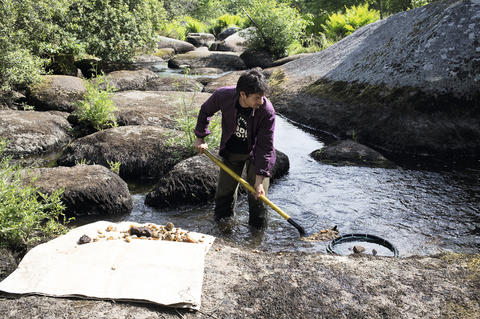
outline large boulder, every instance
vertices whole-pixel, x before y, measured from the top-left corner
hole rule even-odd
[[[14,91],[13,90],[7,91],[0,90],[0,109],[13,109],[15,110],[19,109],[21,110],[26,108],[26,96],[20,92]]]
[[[218,178],[219,167],[206,156],[198,156],[198,155],[187,159],[175,165],[173,169],[159,180],[154,190],[147,194],[145,201],[147,205],[155,207],[169,207],[190,204],[197,204],[205,202],[214,198],[216,190],[216,186]],[[288,173],[289,167],[289,160],[286,154],[277,150],[277,160],[273,169],[271,181],[273,182]]]
[[[236,86],[237,83],[240,76],[244,71],[234,71],[212,80],[210,80],[203,90],[205,92],[212,93],[217,89],[221,87],[228,86]]]
[[[351,137],[353,131],[358,142],[394,154],[435,157],[476,158],[480,157],[480,59],[478,55],[480,48],[476,35],[480,34],[480,1],[437,1],[421,8],[400,13],[364,27],[327,49],[281,66],[270,78],[273,89],[271,98],[278,112],[296,121],[324,131],[328,131],[342,138]]]
[[[218,40],[220,40],[220,41],[224,40],[230,36],[234,34],[240,30],[238,27],[228,27],[228,28],[224,30],[220,33],[217,36]]]
[[[255,28],[251,27],[234,33],[223,40],[214,42],[210,47],[210,50],[215,51],[227,51],[236,52],[240,54],[246,49],[248,40],[252,35],[253,29]]]
[[[254,49],[246,49],[240,56],[240,58],[244,61],[248,69],[255,67],[266,68],[273,66],[273,59],[272,55],[268,52],[264,50]]]
[[[89,79],[103,73],[103,74],[107,74],[115,71],[124,70],[137,70],[141,68],[139,66],[131,62],[121,62],[105,61],[98,58],[86,58],[75,61],[75,66],[80,69],[83,76]]]
[[[33,184],[42,194],[52,194],[55,190],[64,189],[62,201],[66,208],[64,212],[66,216],[71,217],[94,216],[112,216],[130,213],[132,209],[132,199],[128,189],[128,185],[116,174],[106,167],[98,165],[77,165],[72,167],[62,167],[29,169],[24,172],[24,182]]]
[[[209,98],[211,94],[198,92],[150,91],[125,91],[116,93],[112,98],[117,109],[115,113],[117,120],[120,125],[149,125],[160,126],[173,129],[177,127],[177,121],[181,116],[181,112],[190,112],[201,105]]]
[[[27,91],[27,97],[29,104],[33,105],[36,110],[44,111],[47,110],[53,110],[69,112],[73,112],[76,108],[75,104],[77,100],[82,100],[86,90],[86,81],[77,77],[62,75],[44,75],[40,83],[33,86]]]
[[[229,52],[213,52],[203,47],[187,53],[178,55],[168,61],[168,66],[172,68],[178,68],[187,66],[191,69],[199,68],[212,67],[221,69],[225,71],[240,70],[246,69],[246,65],[237,53]]]
[[[201,47],[203,46],[208,48],[215,40],[215,36],[213,34],[207,33],[189,33],[186,38],[186,41],[190,43],[196,47]]]
[[[69,113],[52,111],[45,112],[31,111],[22,111],[6,109],[0,111],[0,140],[7,140],[8,142],[4,155],[10,155],[16,159],[49,155],[59,151],[73,139],[70,135],[71,125],[66,119]]]
[[[151,79],[146,83],[145,88],[146,91],[170,91],[193,92],[199,92],[203,90],[203,85],[199,82],[192,78],[180,77],[176,77],[172,76],[170,77],[164,76],[160,76]]]
[[[362,145],[351,140],[340,140],[324,147],[311,153],[311,155],[315,160],[334,165],[349,165],[373,167],[393,168],[397,166],[382,155],[376,151],[364,145]]]
[[[166,48],[170,48],[174,49],[176,54],[182,54],[191,51],[195,50],[195,46],[188,42],[170,38],[162,36],[159,36],[157,40],[157,48],[159,49]]]
[[[205,156],[201,156],[197,155],[187,159],[175,165],[173,169],[165,176],[160,179],[155,189],[147,194],[145,200],[145,204],[154,207],[173,207],[181,205],[202,203],[214,198],[218,176],[219,167]]]
[[[78,163],[86,162],[88,164],[99,164],[109,168],[111,162],[120,162],[120,176],[125,179],[142,180],[157,178],[165,174],[178,162],[192,155],[193,150],[186,149],[182,146],[170,145],[167,141],[172,137],[180,135],[182,133],[160,127],[152,126],[125,126],[108,129],[78,139],[70,143],[56,163],[62,166],[73,166]]]
[[[273,61],[272,65],[273,67],[282,65],[287,63],[293,61],[306,57],[312,54],[313,53],[302,53],[298,54],[289,56]]]
[[[147,83],[158,76],[155,72],[143,68],[138,70],[124,70],[114,71],[106,75],[106,82],[101,85],[101,87],[105,88],[107,82],[115,91],[138,90],[145,90]]]

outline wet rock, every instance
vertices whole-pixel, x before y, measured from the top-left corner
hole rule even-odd
[[[276,150],[276,161],[271,173],[271,181],[273,182],[278,179],[288,174],[289,168],[290,167],[289,160],[288,156],[284,153],[278,150]]]
[[[9,141],[6,148],[4,155],[11,155],[14,159],[27,158],[37,156],[47,155],[58,151],[71,141],[72,138],[69,133],[71,127],[70,123],[66,120],[68,113],[51,111],[46,112],[28,111],[20,111],[7,109],[5,110],[0,110],[0,138]]]
[[[374,150],[364,145],[362,145],[351,140],[342,140],[333,143],[311,153],[311,156],[318,161],[336,165],[356,165],[372,167],[394,168],[396,165]]]
[[[145,90],[148,91],[169,91],[192,92],[201,92],[203,89],[203,85],[199,82],[194,79],[190,78],[176,77],[157,77],[151,79],[146,83]]]
[[[221,69],[225,71],[241,70],[246,69],[246,65],[237,53],[229,52],[219,52],[209,51],[205,48],[199,48],[184,54],[177,55],[168,61],[168,66],[172,68],[188,67],[193,69],[198,68],[212,67]]]
[[[157,185],[153,191],[147,194],[145,201],[146,204],[153,207],[167,207],[188,204],[193,204],[205,202],[213,198],[215,194],[217,179],[218,177],[219,167],[205,156],[201,155],[197,155],[187,159],[175,165],[173,169],[165,176],[158,181]]]
[[[145,90],[148,82],[159,76],[155,73],[147,69],[142,69],[138,70],[123,70],[111,72],[106,75],[106,81],[115,91],[138,90]],[[101,87],[105,89],[106,85],[101,83]]]
[[[58,164],[64,166],[72,166],[83,161],[89,164],[98,164],[106,167],[110,167],[109,162],[120,162],[120,175],[122,178],[138,180],[156,178],[165,174],[178,162],[192,155],[193,150],[187,149],[181,146],[170,145],[166,142],[170,137],[182,135],[180,132],[160,127],[152,126],[122,126],[101,131],[78,139],[72,142],[64,151],[61,157],[57,161]]]
[[[357,254],[363,253],[367,250],[362,246],[356,245],[353,247],[353,252]]]
[[[354,129],[358,142],[394,154],[433,158],[438,157],[458,159],[467,158],[476,159],[480,154],[480,116],[478,111],[480,98],[480,66],[478,58],[478,42],[473,34],[480,34],[480,3],[476,1],[439,1],[420,8],[396,14],[366,26],[325,50],[280,66],[281,70],[275,76],[274,94],[271,98],[277,111],[291,119],[321,130],[330,132],[341,138],[352,137],[348,134]]]
[[[246,49],[240,56],[240,57],[245,63],[248,69],[256,67],[264,68],[268,68],[272,66],[273,66],[273,60],[272,55],[268,52],[262,50],[250,49]]]
[[[166,48],[170,48],[174,49],[176,54],[182,54],[191,51],[195,50],[195,46],[188,42],[170,38],[162,36],[159,36],[157,40],[157,48],[159,49]]]
[[[40,193],[50,194],[59,189],[64,189],[62,201],[66,208],[64,212],[68,217],[101,216],[113,216],[126,214],[131,212],[132,208],[132,200],[128,189],[128,185],[116,174],[109,169],[99,165],[77,165],[72,167],[41,168],[24,170],[23,175],[23,179],[25,183],[30,183],[38,189]]]
[[[166,175],[160,178],[154,190],[147,194],[145,201],[147,205],[155,207],[170,207],[188,204],[196,204],[205,202],[214,198],[216,190],[216,186],[218,178],[219,167],[207,157],[203,155],[198,155],[187,159],[179,163]],[[272,182],[288,173],[289,165],[288,157],[283,153],[277,150],[277,160],[272,172]]]
[[[180,118],[180,112],[186,108],[190,111],[204,103],[209,98],[211,94],[198,92],[153,91],[152,91],[126,91],[122,92],[118,92],[111,98],[118,109],[115,113],[117,121],[120,125],[149,125],[160,126],[172,129],[176,128],[178,125],[177,119]]]
[[[29,104],[34,106],[36,111],[37,110],[41,111],[52,110],[71,112],[76,109],[75,104],[77,100],[82,100],[86,90],[86,81],[77,77],[62,75],[47,75],[42,77],[42,82],[31,87],[27,92],[27,99]]]
[[[200,46],[208,47],[215,41],[215,37],[213,34],[207,33],[189,33],[186,38],[187,42],[192,44],[196,47],[202,47]]]
[[[217,89],[221,87],[228,86],[236,86],[238,80],[240,76],[244,71],[234,71],[236,72],[231,72],[225,75],[210,81],[208,83],[204,88],[204,92],[212,93]]]

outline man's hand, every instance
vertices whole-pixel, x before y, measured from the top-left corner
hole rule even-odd
[[[196,138],[196,140],[194,142],[194,146],[199,153],[203,153],[204,150],[208,149],[208,144],[206,143],[205,142],[203,138]]]
[[[265,196],[265,190],[264,192],[263,182],[264,176],[260,175],[256,175],[256,178],[254,188],[256,192],[256,193],[252,195],[258,200],[261,195]]]

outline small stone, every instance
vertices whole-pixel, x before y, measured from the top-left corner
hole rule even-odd
[[[377,251],[374,249],[372,249],[372,255],[375,256],[377,255]]]
[[[365,252],[366,249],[363,246],[355,245],[353,248],[354,253],[361,253]]]
[[[174,224],[170,222],[169,221],[166,225],[166,227],[165,227],[167,231],[172,231],[174,227]]]
[[[85,244],[91,242],[91,238],[89,236],[85,235],[84,235],[80,237],[78,241],[78,244],[83,245],[81,244]]]

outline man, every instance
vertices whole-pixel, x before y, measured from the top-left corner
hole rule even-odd
[[[208,147],[203,138],[211,133],[208,129],[210,118],[220,109],[222,113],[222,133],[219,153],[224,163],[240,176],[245,165],[247,169],[247,180],[254,188],[257,193],[248,195],[249,211],[249,225],[255,228],[264,228],[267,224],[267,210],[263,203],[258,197],[262,195],[267,195],[271,173],[276,158],[274,145],[275,112],[271,102],[264,96],[268,89],[268,85],[263,74],[256,70],[249,70],[241,75],[236,86],[219,88],[212,95],[201,107],[197,120],[195,131],[197,138],[194,144],[198,151],[201,152]],[[233,216],[237,196],[238,182],[224,171],[220,170],[215,198],[215,217],[217,221]]]

